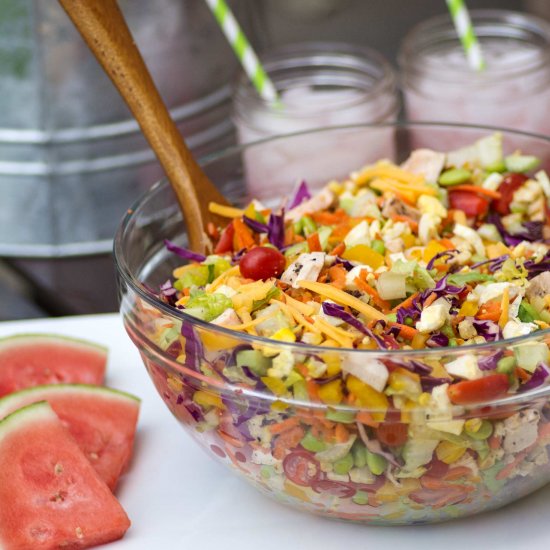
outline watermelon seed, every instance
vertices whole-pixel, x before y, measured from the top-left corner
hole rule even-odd
[[[77,526],[75,530],[76,537],[79,539],[82,539],[84,536],[83,532],[81,527]]]
[[[63,467],[62,464],[58,463],[54,466],[54,471],[55,475],[61,475],[63,471]]]

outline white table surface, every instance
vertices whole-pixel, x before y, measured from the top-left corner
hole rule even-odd
[[[243,481],[236,478],[204,454],[191,440],[165,407],[150,381],[137,352],[124,330],[120,317],[115,314],[8,322],[0,323],[0,337],[23,332],[45,332],[65,334],[90,339],[108,346],[110,351],[106,382],[110,386],[131,392],[142,398],[142,405],[132,466],[118,486],[117,494],[133,524],[122,540],[108,545],[109,550],[161,550],[166,549],[235,550],[340,549],[385,548],[415,550],[515,549],[546,550],[550,547],[550,485],[522,500],[503,509],[462,520],[429,526],[401,527],[368,527],[343,523],[316,517],[287,508],[258,493]]]

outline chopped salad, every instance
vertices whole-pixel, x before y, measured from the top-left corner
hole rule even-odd
[[[424,149],[415,150],[401,166],[384,159],[354,172],[342,181],[332,181],[314,195],[302,181],[291,198],[272,209],[254,199],[244,210],[213,204],[211,209],[228,220],[224,227],[208,227],[214,252],[206,257],[166,241],[166,247],[186,261],[160,289],[159,298],[171,306],[208,323],[234,331],[236,340],[221,335],[216,343],[187,323],[154,323],[155,341],[182,363],[208,377],[271,394],[281,399],[326,404],[325,416],[288,408],[289,404],[262,409],[187,387],[174,373],[167,381],[166,394],[174,393],[172,411],[184,407],[202,432],[220,436],[211,447],[218,456],[230,457],[235,466],[265,490],[287,500],[297,499],[314,507],[330,499],[329,514],[365,521],[361,506],[387,507],[386,515],[403,514],[403,522],[427,517],[418,511],[430,506],[444,518],[483,508],[487,495],[498,494],[511,478],[533,484],[528,475],[548,463],[546,447],[550,440],[545,404],[491,418],[475,410],[475,404],[537,388],[550,382],[549,351],[545,329],[550,329],[550,227],[547,222],[550,196],[550,180],[536,157],[518,151],[504,155],[501,134],[493,134],[467,147],[445,153]],[[529,341],[500,346],[491,344],[531,334]],[[387,355],[355,353],[351,350],[391,351]],[[432,355],[413,353],[433,349]],[[462,353],[445,353],[463,347]]]

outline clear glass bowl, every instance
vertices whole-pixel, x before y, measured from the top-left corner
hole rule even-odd
[[[550,441],[550,386],[473,406],[454,406],[450,417],[441,418],[431,405],[418,404],[404,412],[371,397],[367,388],[352,388],[362,405],[330,405],[312,398],[288,399],[284,387],[269,389],[244,366],[241,381],[232,381],[223,368],[235,365],[237,355],[244,350],[260,350],[268,359],[284,353],[295,362],[303,362],[307,356],[321,357],[329,367],[329,376],[308,395],[323,394],[322,386],[333,382],[342,362],[381,361],[390,370],[413,368],[415,360],[430,365],[445,363],[470,353],[478,358],[511,355],[518,347],[550,342],[549,332],[477,346],[406,351],[356,350],[287,344],[229,330],[195,319],[160,302],[153,293],[182,261],[164,248],[164,238],[186,245],[184,228],[175,197],[166,181],[158,182],[126,215],[114,241],[121,309],[126,330],[139,351],[157,391],[174,416],[206,452],[266,494],[286,504],[324,516],[368,524],[413,524],[447,520],[503,506],[537,489],[550,481],[549,447]],[[388,144],[383,156],[401,162],[418,142],[437,149],[439,144],[452,142],[455,147],[466,145],[494,130],[489,128],[430,124],[335,127],[277,138],[226,151],[207,160],[203,166],[213,181],[227,190],[236,204],[248,198],[242,155],[267,155],[275,148],[304,152],[304,171],[295,176],[308,178],[307,168],[316,162],[315,147],[334,143],[332,158],[323,158],[324,179],[341,178],[357,168],[357,157],[365,163],[380,159],[380,147],[371,155],[368,143]],[[518,148],[541,156],[548,165],[550,138],[503,131],[506,150]],[[260,188],[259,199],[270,202],[278,195],[266,180]],[[334,385],[344,392],[349,391],[348,381]]]

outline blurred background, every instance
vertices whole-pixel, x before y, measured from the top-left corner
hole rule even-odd
[[[111,250],[114,231],[126,209],[154,182],[163,175],[132,117],[55,0],[0,0],[0,320],[116,311],[117,306]],[[199,158],[236,142],[231,114],[231,97],[239,67],[231,50],[203,0],[120,0],[120,5],[144,57],[165,100],[192,150]],[[445,0],[424,0],[415,3],[398,0],[233,0],[229,2],[256,50],[262,54],[289,43],[309,41],[342,41],[377,49],[396,70],[398,50],[410,28],[434,15],[447,13]],[[499,8],[532,13],[550,21],[550,3],[546,0],[468,0],[469,9]]]

